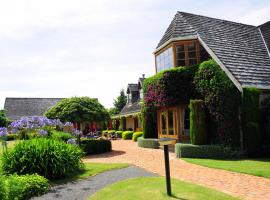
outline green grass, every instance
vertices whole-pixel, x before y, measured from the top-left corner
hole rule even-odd
[[[89,198],[91,200],[117,200],[121,199],[130,200],[148,200],[152,199],[157,200],[175,199],[188,200],[234,200],[238,199],[226,194],[204,187],[189,183],[176,180],[172,180],[172,190],[173,196],[169,198],[166,194],[166,186],[164,177],[153,177],[151,178],[141,178],[131,179],[116,183],[108,186],[99,191]]]
[[[103,172],[115,169],[119,169],[123,168],[128,167],[128,164],[112,163],[85,163],[85,169],[71,175],[67,178],[51,182],[53,183],[51,184],[60,184],[69,182],[88,178],[88,177],[96,175]]]
[[[222,169],[230,171],[248,174],[258,176],[269,178],[270,178],[270,160],[269,158],[265,159],[249,159],[229,160],[204,159],[182,158],[184,159],[182,160],[188,161],[187,162],[204,166],[212,168]]]

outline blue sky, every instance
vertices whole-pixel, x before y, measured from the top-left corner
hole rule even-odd
[[[177,10],[235,21],[255,25],[259,25],[270,20],[270,1],[263,0],[259,1],[251,0],[225,0],[221,1],[205,0],[114,0],[78,0],[74,1],[64,0],[8,0],[0,0],[0,67],[1,71],[0,86],[0,108],[4,107],[5,97],[55,97],[88,96],[98,98],[105,107],[111,107],[115,97],[119,94],[119,90],[131,82],[136,82],[143,73],[149,76],[154,74],[154,57],[152,53]]]

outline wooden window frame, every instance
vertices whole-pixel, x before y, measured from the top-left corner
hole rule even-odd
[[[178,130],[177,117],[178,119],[177,112],[177,108],[175,107],[168,107],[170,108],[166,108],[159,110],[158,115],[158,125],[160,130],[158,131],[159,133],[159,137],[178,138]],[[169,111],[172,111],[173,113],[173,127],[174,133],[173,135],[169,134],[169,120],[168,115],[169,117]],[[163,134],[162,129],[163,131],[162,122],[162,113],[166,112],[166,134]]]
[[[179,45],[184,45],[185,57],[185,66],[190,66],[189,63],[188,46],[188,44],[195,43],[196,52],[196,56],[197,64],[201,63],[200,62],[200,55],[201,49],[199,41],[196,39],[192,39],[194,40],[176,41],[171,43],[166,46],[158,51],[154,54],[155,62],[155,70],[157,74],[157,64],[156,60],[157,56],[161,54],[162,53],[167,50],[167,49],[172,47],[173,53],[173,68],[178,67],[177,64],[177,60],[176,47]]]

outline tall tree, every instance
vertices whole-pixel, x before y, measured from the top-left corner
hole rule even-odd
[[[6,127],[9,123],[10,122],[5,113],[5,110],[0,110],[0,127]]]
[[[120,95],[115,99],[113,105],[114,103],[115,112],[116,112],[115,114],[121,113],[120,112],[126,104],[127,102],[127,96],[125,94],[124,89],[121,89],[120,91]]]

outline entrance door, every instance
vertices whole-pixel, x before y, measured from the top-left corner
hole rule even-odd
[[[158,127],[159,137],[161,138],[165,137],[178,139],[177,138],[177,133],[178,135],[176,120],[177,110],[172,108],[170,109],[165,109],[158,112]]]

